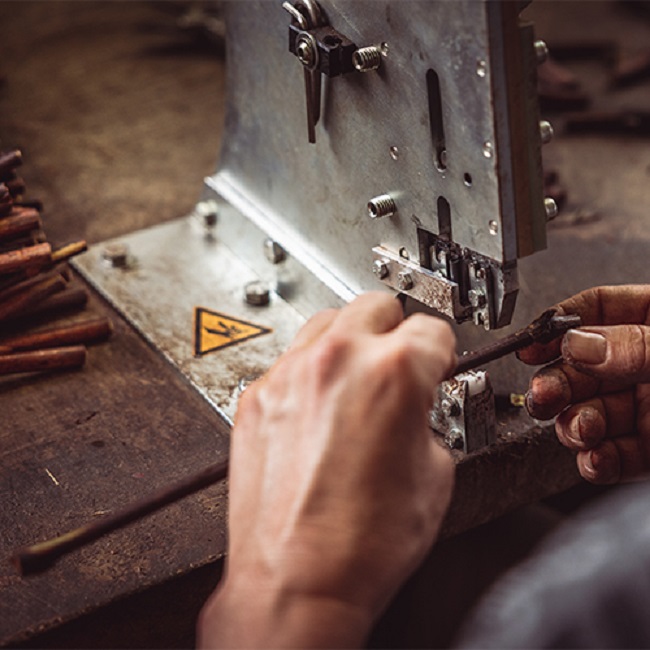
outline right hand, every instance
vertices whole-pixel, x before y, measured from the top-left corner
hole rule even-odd
[[[427,413],[432,406],[436,387],[456,365],[455,338],[449,326],[439,319],[419,314],[404,319],[399,301],[385,294],[369,293],[341,309],[322,312],[306,323],[291,347],[263,378],[249,386],[240,400],[231,439],[229,531],[229,552],[225,580],[203,610],[200,626],[200,644],[212,647],[351,647],[361,644],[372,622],[431,547],[449,502],[453,480],[453,464],[449,453],[432,438]]]
[[[533,417],[544,420],[557,416],[555,427],[560,442],[577,453],[577,463],[580,474],[588,481],[598,484],[611,484],[643,478],[650,470],[650,285],[595,287],[555,305],[560,313],[577,314],[581,317],[583,326],[546,345],[535,344],[519,352],[519,358],[526,363],[537,365],[561,358],[534,374],[526,399],[527,408]]]

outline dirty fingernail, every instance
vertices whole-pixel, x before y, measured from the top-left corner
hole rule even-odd
[[[525,402],[527,410],[532,417],[543,420],[552,418],[566,407],[570,393],[566,379],[561,371],[554,369],[546,369],[538,372],[532,379],[530,388],[526,395]]]
[[[583,462],[583,473],[585,476],[585,478],[592,480],[596,478],[596,471],[593,464],[592,456],[593,452],[588,452],[585,456]]]
[[[569,424],[567,438],[577,445],[581,446],[583,445],[583,441],[581,433],[581,413],[579,413],[574,417],[572,418]]]
[[[573,361],[579,363],[592,365],[596,365],[604,362],[607,354],[607,341],[605,337],[600,334],[578,330],[570,330],[564,335],[563,346],[563,355],[569,362]]]

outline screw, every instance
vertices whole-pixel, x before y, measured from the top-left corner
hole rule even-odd
[[[441,411],[447,418],[459,416],[460,412],[460,407],[457,401],[450,399],[446,398],[441,401],[440,406]]]
[[[375,276],[379,279],[383,279],[389,275],[389,268],[387,263],[383,260],[376,259],[373,263],[372,270]]]
[[[544,207],[548,222],[556,218],[558,214],[558,207],[554,199],[549,197],[544,198]]]
[[[534,48],[537,61],[538,65],[544,63],[547,59],[549,54],[549,50],[547,44],[542,40],[538,40],[534,42]]]
[[[269,304],[270,298],[270,291],[268,286],[264,282],[257,280],[245,284],[245,300],[249,305],[256,306],[264,306]]]
[[[286,251],[276,242],[269,238],[264,241],[264,250],[266,258],[273,264],[277,264],[284,261],[286,258]]]
[[[397,211],[397,207],[393,198],[389,194],[385,194],[372,198],[367,205],[368,215],[372,218],[390,217]]]
[[[196,204],[193,214],[200,219],[201,219],[206,227],[211,228],[216,225],[218,218],[218,203],[214,200],[203,200]]]
[[[105,246],[102,253],[103,259],[114,268],[123,268],[127,266],[128,258],[128,253],[129,251],[127,245],[122,243],[113,243]]]
[[[554,130],[550,122],[543,120],[539,123],[540,136],[542,144],[548,144],[553,138],[554,134]]]
[[[307,33],[303,33],[298,36],[295,48],[297,57],[304,66],[311,70],[315,69],[318,63],[318,58],[317,51],[313,36]]]
[[[397,284],[399,291],[405,291],[410,290],[414,285],[414,281],[412,273],[409,271],[403,271],[398,273]]]
[[[471,306],[475,308],[483,307],[486,303],[486,296],[482,291],[473,289],[468,291],[468,298]]]
[[[352,56],[352,62],[356,70],[360,72],[366,72],[378,69],[380,67],[382,59],[382,51],[381,47],[375,46],[371,46],[357,49]]]

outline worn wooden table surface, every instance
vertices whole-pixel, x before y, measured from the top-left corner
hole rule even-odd
[[[21,146],[26,156],[23,170],[30,196],[44,200],[47,233],[56,242],[85,237],[92,243],[187,213],[200,193],[203,177],[215,167],[221,126],[224,68],[220,53],[175,29],[174,3],[0,3],[0,73],[7,78],[0,91],[0,140],[3,147]],[[4,560],[15,547],[53,536],[116,508],[227,454],[227,429],[211,409],[109,306],[92,294],[89,312],[110,314],[117,327],[111,342],[92,349],[85,369],[55,376],[6,377],[0,381],[0,556]],[[64,559],[47,574],[22,580],[5,561],[0,567],[0,639],[7,643],[77,647],[186,646],[192,643],[192,622],[201,603],[216,582],[225,545],[225,488],[218,485]],[[598,219],[555,227],[550,240],[557,257],[544,253],[535,264],[524,265],[521,322],[529,317],[534,293],[549,302],[599,282],[650,281],[644,261],[648,245],[647,213],[650,148],[638,139],[561,138],[546,151],[550,162],[561,170],[576,207],[601,211]],[[571,457],[531,421],[520,418],[503,424],[513,435],[461,466],[448,532],[490,520],[510,508],[563,489],[576,481]],[[615,10],[615,22],[607,18],[611,3],[563,3],[568,16],[595,36],[607,35],[618,24],[638,35],[648,25]],[[553,35],[570,34],[569,21],[544,10],[540,22]],[[523,370],[500,372],[520,390]],[[557,276],[558,257],[568,263]]]

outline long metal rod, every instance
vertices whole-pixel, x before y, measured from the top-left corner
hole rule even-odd
[[[87,524],[55,538],[19,550],[12,556],[12,562],[22,576],[44,572],[61,557],[84,546],[101,537],[202,489],[226,478],[228,473],[228,459],[209,466],[200,472],[182,480],[170,487],[166,487],[150,496],[127,507],[101,520]]]
[[[528,346],[536,342],[541,343],[547,343],[560,336],[570,329],[581,326],[581,318],[576,315],[557,315],[554,310],[548,310],[529,325],[513,334],[476,351],[467,352],[460,356],[457,367],[453,371],[452,376],[478,368],[487,363]]]

